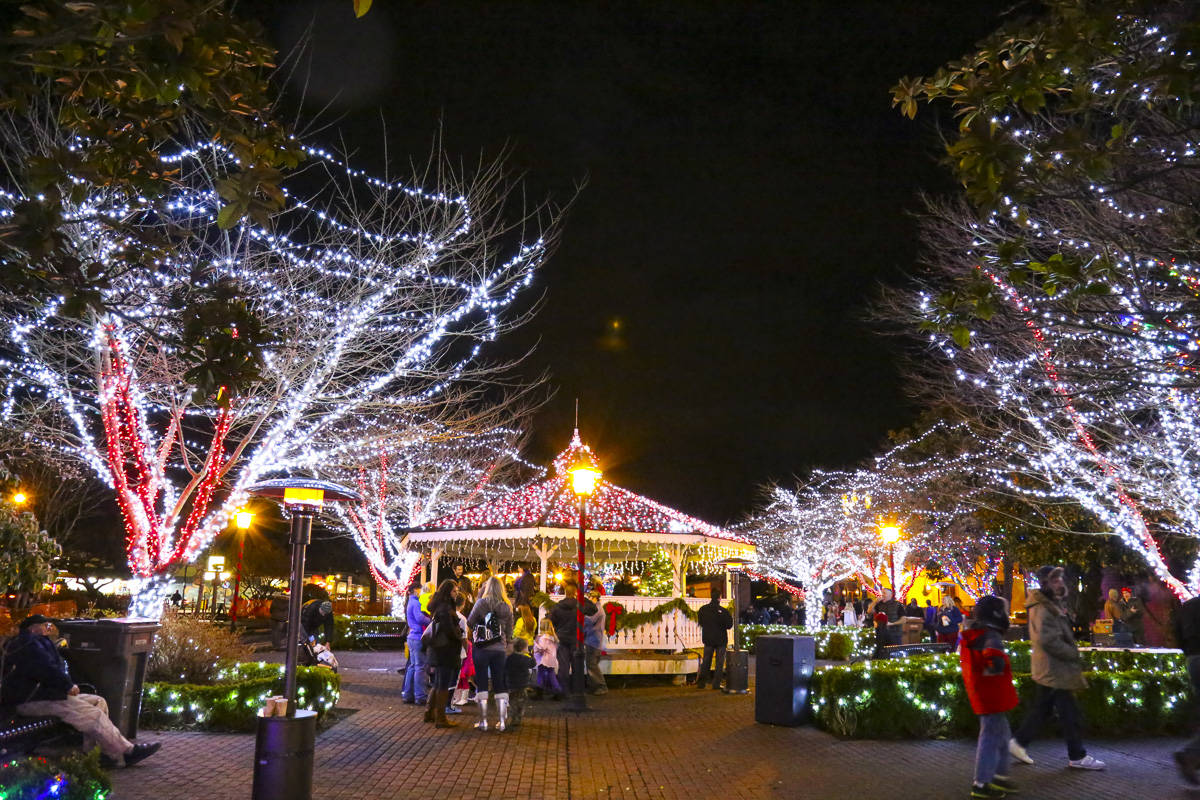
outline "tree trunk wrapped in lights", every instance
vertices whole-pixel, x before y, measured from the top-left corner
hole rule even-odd
[[[227,231],[218,227],[219,186],[230,155],[210,143],[162,157],[164,169],[178,170],[178,191],[170,198],[125,198],[102,191],[74,193],[72,244],[83,255],[118,259],[122,243],[111,220],[152,232],[162,226],[189,233],[152,274],[130,270],[105,290],[104,306],[112,312],[83,319],[62,312],[62,300],[4,296],[0,320],[7,343],[0,367],[4,383],[3,419],[46,453],[83,462],[114,489],[125,521],[129,567],[145,589],[134,610],[157,616],[163,581],[175,565],[192,562],[227,524],[253,482],[283,472],[345,462],[347,454],[368,450],[380,434],[348,424],[361,414],[383,421],[413,418],[488,385],[503,366],[482,366],[476,357],[484,345],[523,317],[506,313],[547,253],[545,237],[528,242],[500,216],[506,185],[497,166],[464,185],[439,164],[435,189],[365,176],[321,150],[310,149],[306,183],[322,171],[318,189],[291,188],[285,209],[265,229],[245,219]],[[192,364],[171,346],[202,311],[188,303],[190,286],[214,287],[240,301],[247,315],[226,332],[234,340],[250,326],[267,338],[256,380],[237,392],[197,393]],[[0,210],[25,196],[15,187],[0,197]]]

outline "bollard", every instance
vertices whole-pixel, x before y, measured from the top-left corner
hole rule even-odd
[[[258,717],[252,796],[253,800],[312,800],[314,752],[317,712],[297,709],[293,717]]]

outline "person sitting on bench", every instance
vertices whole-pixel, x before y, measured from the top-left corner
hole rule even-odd
[[[57,632],[53,619],[35,613],[21,621],[19,633],[6,643],[0,656],[0,704],[13,707],[21,716],[54,716],[82,733],[86,750],[98,744],[102,753],[102,762],[105,766],[132,765],[157,752],[162,744],[132,744],[110,720],[105,699],[96,695],[83,693],[70,677],[68,669],[53,640]]]

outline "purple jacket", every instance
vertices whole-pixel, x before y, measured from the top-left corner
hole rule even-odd
[[[408,626],[408,637],[420,637],[423,633],[431,618],[421,609],[418,595],[410,595],[407,600],[405,610],[406,621]]]

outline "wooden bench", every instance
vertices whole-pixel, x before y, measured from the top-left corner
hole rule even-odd
[[[50,744],[78,744],[82,742],[82,736],[74,729],[62,722],[59,718],[51,716],[40,716],[34,717],[17,715],[11,708],[0,708],[0,755],[28,754],[41,745]]]
[[[355,641],[361,641],[371,649],[375,649],[373,644],[378,643],[403,648],[407,635],[407,623],[401,619],[393,620],[354,620],[349,623],[350,638]]]

